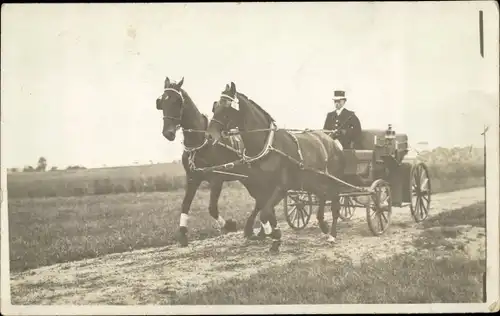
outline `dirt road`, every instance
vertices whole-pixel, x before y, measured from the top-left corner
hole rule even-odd
[[[314,213],[308,228],[299,232],[293,232],[286,223],[279,223],[283,233],[283,242],[280,255],[271,255],[267,252],[271,242],[246,242],[242,237],[242,232],[192,242],[188,248],[180,248],[176,245],[105,256],[98,258],[48,266],[11,275],[12,304],[168,304],[171,297],[181,295],[185,291],[199,290],[211,282],[234,278],[247,279],[258,271],[276,265],[282,265],[295,260],[305,261],[325,257],[333,261],[351,260],[358,263],[365,256],[382,258],[399,253],[415,251],[411,244],[412,238],[418,233],[417,226],[411,217],[409,208],[393,208],[392,225],[385,235],[378,237],[372,236],[367,225],[364,210],[358,209],[350,222],[339,221],[339,234],[337,244],[329,245],[317,226]],[[431,215],[469,205],[484,200],[484,188],[476,188],[455,192],[433,195]],[[326,218],[331,224],[331,216]]]

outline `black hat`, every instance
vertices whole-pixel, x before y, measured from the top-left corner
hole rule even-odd
[[[334,94],[333,100],[340,100],[344,99],[344,100],[346,99],[345,92],[346,91],[340,90],[336,90],[335,89]]]

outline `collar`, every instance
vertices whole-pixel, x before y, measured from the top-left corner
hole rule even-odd
[[[339,110],[335,109],[335,111],[337,114],[337,116],[341,116],[340,115],[344,109],[344,107],[343,107]]]

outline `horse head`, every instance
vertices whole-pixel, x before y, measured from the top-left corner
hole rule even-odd
[[[185,79],[183,77],[178,83],[170,81],[169,77],[167,76],[164,83],[164,90],[161,96],[156,99],[156,109],[163,111],[163,128],[162,133],[164,137],[171,141],[175,140],[177,130],[181,127],[182,121],[182,117],[185,104],[185,99],[181,88]]]
[[[231,82],[231,84],[227,84],[225,88],[222,92],[219,101],[215,101],[213,105],[213,115],[207,129],[206,136],[217,142],[222,136],[223,132],[237,126],[242,128],[242,116],[239,110],[239,103],[238,94],[234,82]]]

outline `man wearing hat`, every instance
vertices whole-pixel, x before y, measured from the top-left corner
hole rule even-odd
[[[333,99],[335,106],[335,110],[327,114],[323,129],[328,130],[336,130],[336,132],[331,136],[338,139],[342,145],[344,149],[359,148],[361,132],[361,127],[360,122],[355,113],[344,108],[346,101],[346,95],[344,90],[335,90]]]

